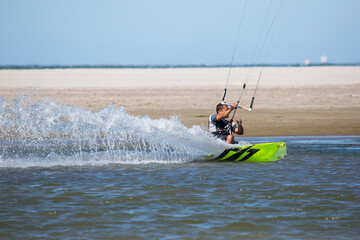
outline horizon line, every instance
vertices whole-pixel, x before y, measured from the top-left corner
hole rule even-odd
[[[211,68],[234,67],[303,67],[326,66],[360,66],[360,63],[319,63],[301,64],[297,63],[295,64],[232,64],[234,65],[226,64],[76,64],[72,65],[62,64],[30,64],[18,65],[16,64],[0,65],[0,70],[4,70],[39,69],[70,69],[87,68],[85,69],[96,68],[114,69],[131,68],[168,68]]]

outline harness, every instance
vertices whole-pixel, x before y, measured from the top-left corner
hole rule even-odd
[[[213,135],[217,136],[230,135],[232,131],[231,127],[232,123],[229,121],[223,119],[219,121],[212,121],[212,119],[211,119],[214,114],[209,117],[208,126],[209,126],[209,130]]]

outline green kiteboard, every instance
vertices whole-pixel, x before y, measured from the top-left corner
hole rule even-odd
[[[224,150],[221,154],[212,154],[207,156],[206,160],[226,161],[243,162],[241,161],[254,162],[265,162],[276,161],[283,158],[287,156],[287,150],[285,142],[275,142],[273,143],[266,143],[254,144],[243,146],[237,146],[233,148],[229,148]]]

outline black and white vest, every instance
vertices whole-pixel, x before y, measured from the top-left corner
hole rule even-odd
[[[230,125],[230,121],[223,119],[219,121],[216,120],[216,118],[217,114],[213,114],[209,116],[208,124],[209,130],[209,131],[216,136],[225,135],[230,135],[231,133]],[[233,132],[236,129],[237,125],[233,122],[231,126]]]

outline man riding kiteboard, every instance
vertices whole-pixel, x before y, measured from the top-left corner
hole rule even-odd
[[[226,120],[225,119],[229,117],[230,113],[235,109],[237,108],[237,104],[232,104],[229,109],[227,105],[220,103],[216,106],[216,112],[218,113],[210,115],[208,123],[209,127],[209,131],[216,137],[221,139],[229,144],[231,144],[235,143],[234,141],[234,137],[231,132],[237,133],[235,134],[243,135],[244,131],[242,124],[242,120],[238,119],[236,120],[237,124],[235,124],[231,119],[230,121]]]

